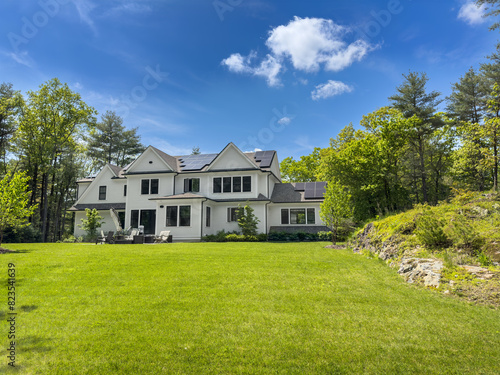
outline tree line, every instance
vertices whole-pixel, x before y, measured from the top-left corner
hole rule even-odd
[[[97,111],[82,100],[80,95],[55,78],[42,84],[37,91],[30,91],[24,96],[9,83],[1,83],[0,88],[0,178],[6,187],[8,182],[21,176],[27,180],[28,201],[27,206],[32,209],[28,220],[30,224],[29,231],[25,236],[38,241],[56,241],[73,232],[74,219],[68,210],[76,201],[76,180],[94,174],[108,163],[124,166],[134,160],[145,148],[141,143],[137,128],[125,129],[122,118],[112,111],[104,113],[98,122]]]
[[[284,181],[329,181],[343,186],[350,194],[356,221],[362,221],[376,216],[405,210],[418,203],[436,204],[446,199],[456,190],[487,191],[498,190],[500,139],[500,44],[495,51],[478,69],[470,68],[451,88],[451,94],[447,97],[436,91],[430,91],[427,86],[429,78],[422,72],[408,72],[388,100],[388,105],[362,117],[359,129],[350,124],[343,128],[335,138],[331,138],[329,147],[315,149],[312,153],[297,160],[286,158],[280,164]]]

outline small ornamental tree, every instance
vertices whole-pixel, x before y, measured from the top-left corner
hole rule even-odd
[[[98,209],[85,209],[87,219],[81,219],[82,223],[78,225],[79,227],[87,232],[87,240],[94,240],[97,236],[97,230],[101,227],[104,222],[100,221],[104,218],[99,215]]]
[[[11,175],[6,175],[0,182],[0,245],[2,244],[3,234],[7,227],[19,228],[31,225],[26,220],[26,218],[32,215],[36,207],[36,205],[27,208],[30,194],[27,190],[27,185],[29,178],[25,176],[25,172],[17,172]]]
[[[339,229],[347,220],[353,216],[353,210],[351,202],[351,195],[346,188],[337,181],[333,180],[328,183],[324,196],[325,198],[320,207],[320,216],[324,224],[332,229],[332,242],[335,246],[336,243]]]
[[[243,235],[248,236],[257,236],[257,225],[260,220],[253,214],[254,210],[247,203],[244,207],[238,206],[237,214],[237,218],[238,224],[241,230]]]

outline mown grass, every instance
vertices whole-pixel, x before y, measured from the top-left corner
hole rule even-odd
[[[20,253],[0,255],[0,261],[5,297],[0,305],[2,343],[7,349],[7,263],[15,262],[17,273],[17,368],[8,369],[6,355],[0,357],[0,372],[26,374],[324,374],[497,374],[500,355],[500,311],[473,305],[405,284],[396,273],[381,262],[360,257],[347,250],[324,249],[321,243],[206,243],[200,244],[128,245],[52,244],[8,245]]]

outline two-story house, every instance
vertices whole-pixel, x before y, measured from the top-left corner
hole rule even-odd
[[[137,228],[143,225],[145,234],[158,234],[162,231],[169,230],[175,241],[199,241],[204,235],[216,233],[221,230],[231,231],[238,230],[236,211],[239,205],[249,204],[259,220],[258,233],[267,233],[272,230],[315,232],[328,229],[322,224],[319,212],[326,184],[322,182],[294,183],[282,183],[276,151],[243,152],[230,142],[220,153],[179,156],[171,156],[154,147],[150,146],[131,164],[123,168],[108,164],[93,178],[78,180],[78,200],[70,210],[75,211],[75,237],[85,234],[78,226],[85,217],[85,208],[96,208],[104,219],[103,231],[117,230],[110,214],[111,207],[117,211],[123,228]]]

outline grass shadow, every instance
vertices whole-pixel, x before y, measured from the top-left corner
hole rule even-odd
[[[17,346],[20,352],[32,352],[36,353],[47,352],[53,349],[50,345],[55,340],[32,335],[29,336],[25,337],[16,340]]]

